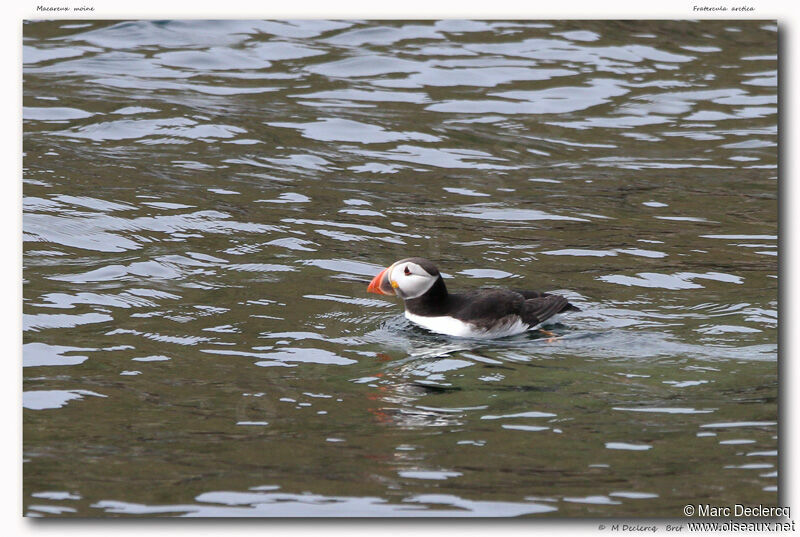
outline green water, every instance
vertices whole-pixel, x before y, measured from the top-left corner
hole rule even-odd
[[[411,516],[680,517],[685,503],[774,505],[777,501],[777,27],[766,21],[500,21],[332,22],[316,21],[45,21],[25,23],[23,43],[24,419],[24,514],[31,516]],[[583,309],[555,327],[556,341],[536,333],[488,342],[439,337],[408,324],[397,301],[365,293],[368,280],[393,261],[413,254],[437,263],[451,289],[488,286],[557,290]]]

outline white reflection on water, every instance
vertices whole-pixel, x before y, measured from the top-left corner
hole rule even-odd
[[[231,350],[201,349],[201,352],[220,355],[231,356],[244,356],[260,359],[254,363],[258,366],[267,366],[280,365],[286,363],[300,362],[324,364],[331,365],[346,365],[355,363],[357,361],[339,356],[331,352],[322,349],[281,347],[280,350],[273,352],[251,352]]]
[[[703,286],[693,281],[695,279],[705,279],[722,282],[738,284],[743,284],[743,277],[716,272],[708,272],[703,274],[686,272],[673,274],[647,273],[639,273],[636,277],[621,275],[614,275],[602,276],[598,278],[603,281],[628,286],[635,286],[667,289],[671,290],[686,289],[696,289],[703,288]]]
[[[142,515],[149,514],[170,514],[187,517],[391,517],[406,515],[418,517],[501,517],[548,513],[558,510],[555,506],[532,502],[475,501],[444,494],[427,494],[413,496],[403,499],[401,503],[390,503],[385,499],[373,497],[324,496],[311,493],[299,494],[276,492],[233,492],[221,491],[204,493],[196,497],[197,504],[169,505],[147,505],[107,500],[97,502],[91,506],[112,514]]]
[[[63,407],[69,402],[75,400],[80,400],[87,396],[91,396],[104,398],[108,396],[88,390],[79,389],[74,390],[35,390],[23,392],[22,406],[27,409],[36,410],[55,409]]]
[[[700,414],[713,412],[715,410],[709,409],[700,410],[692,408],[668,407],[640,407],[632,408],[614,407],[613,410],[623,411],[655,413],[678,414]]]
[[[397,141],[412,140],[428,142],[435,142],[440,141],[439,137],[416,132],[397,132],[389,131],[380,126],[336,118],[324,118],[315,122],[307,123],[294,123],[282,122],[268,123],[272,126],[297,129],[301,131],[303,136],[316,140],[325,141],[335,141],[369,143],[383,143]]]
[[[64,366],[81,364],[89,357],[84,355],[64,354],[67,353],[97,350],[90,348],[83,348],[67,346],[51,345],[39,342],[31,342],[23,345],[23,367],[50,366]]]

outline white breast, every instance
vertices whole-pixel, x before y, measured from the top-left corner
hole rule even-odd
[[[433,332],[457,337],[480,338],[498,338],[523,333],[531,327],[515,316],[488,329],[481,329],[469,323],[447,316],[429,317],[416,315],[406,311],[405,316],[408,320]]]

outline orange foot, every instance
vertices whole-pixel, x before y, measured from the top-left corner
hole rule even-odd
[[[539,332],[546,336],[547,336],[546,342],[548,343],[552,343],[558,340],[558,336],[554,333],[550,331],[542,329],[539,329]]]

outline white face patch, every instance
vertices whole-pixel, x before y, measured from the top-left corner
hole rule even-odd
[[[419,265],[410,261],[405,261],[396,264],[391,270],[388,275],[389,280],[398,296],[404,300],[416,298],[426,293],[433,285],[437,278],[426,271]]]

